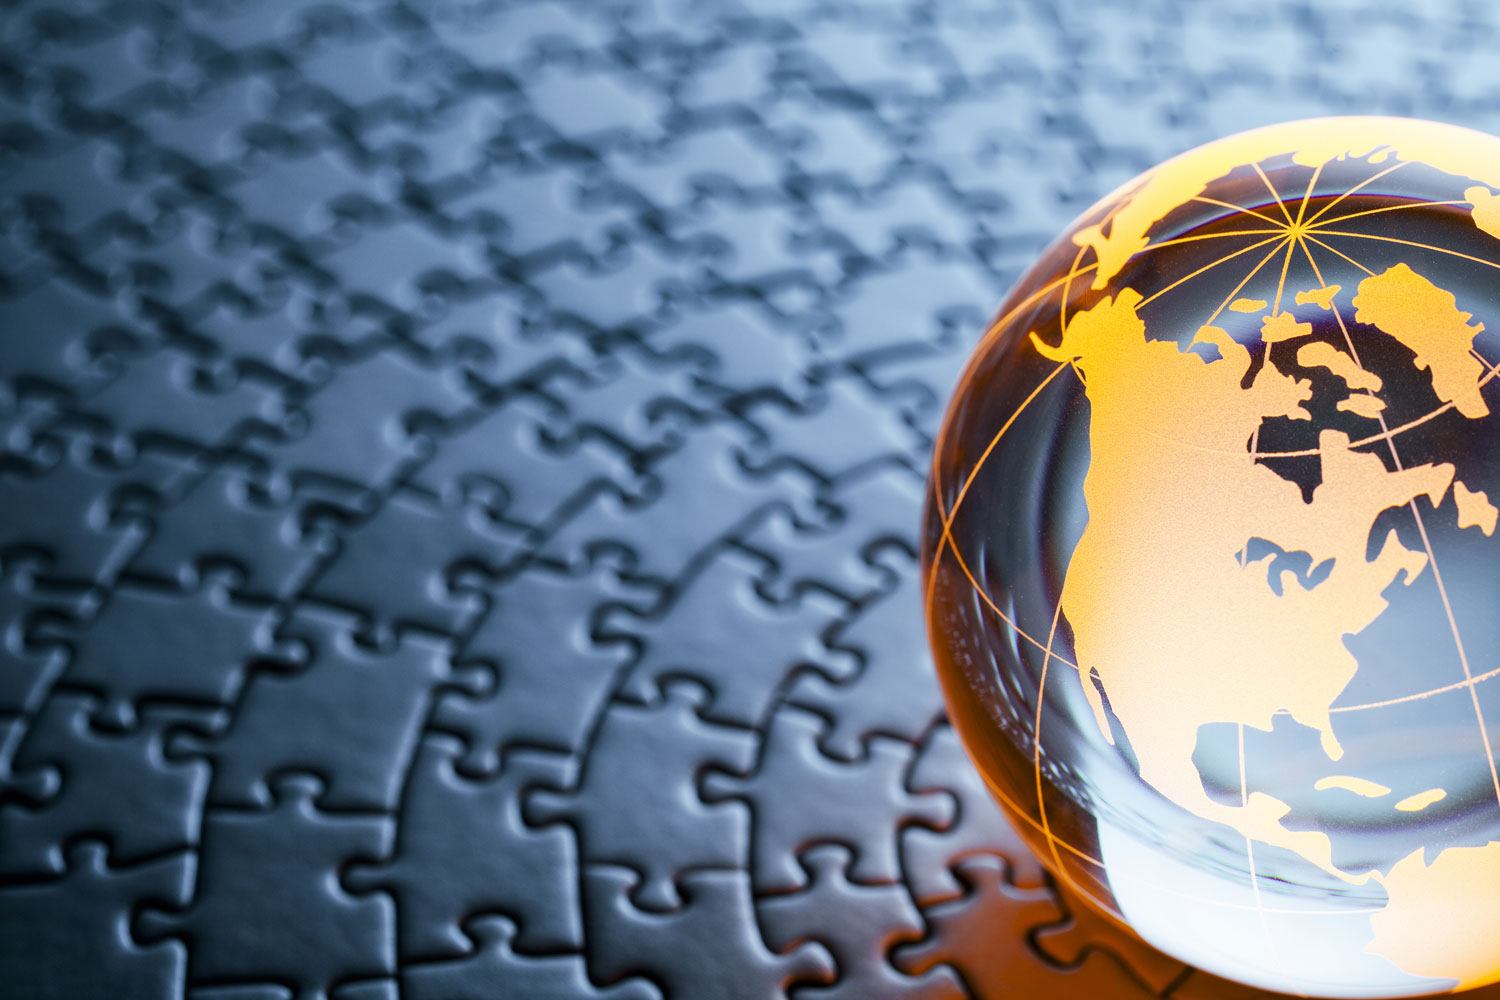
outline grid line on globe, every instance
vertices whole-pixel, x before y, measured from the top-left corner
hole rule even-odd
[[[1500,599],[1493,552],[1500,456],[1485,438],[1486,388],[1500,369],[1474,343],[1499,305],[1491,258],[1500,229],[1500,140],[1447,126],[1391,119],[1335,119],[1273,127],[1211,144],[1163,164],[1100,201],[1049,249],[1003,305],[960,382],[932,465],[925,592],[937,663],[958,727],[989,786],[1045,861],[1080,893],[1177,957],[1266,988],[1334,996],[1435,992],[1496,981],[1500,964],[1476,928],[1491,911],[1434,919],[1435,902],[1478,884],[1500,900],[1500,786],[1479,683],[1500,673],[1472,666],[1500,660],[1500,636],[1483,615],[1488,595]],[[1455,710],[1440,701],[1467,691],[1470,736],[1456,736]],[[1417,737],[1440,732],[1434,747],[1404,746],[1402,725]],[[1393,728],[1364,721],[1400,708],[1409,713]],[[1050,677],[1055,660],[1078,682]]]

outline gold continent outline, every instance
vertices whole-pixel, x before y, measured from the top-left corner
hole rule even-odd
[[[974,590],[994,614],[1022,638],[1077,670],[1077,664],[1050,651],[1050,643],[1045,646],[1005,615],[976,580],[953,540],[951,526],[970,486],[1003,436],[1030,404],[1053,379],[1071,366],[1065,362],[1059,364],[1033,390],[1004,423],[991,440],[962,485],[951,510],[945,510],[941,489],[940,455],[934,450],[932,478],[934,501],[943,523],[942,534],[934,555],[927,586],[927,610],[930,623],[936,576],[945,549],[951,551]],[[1072,876],[1057,856],[1058,848],[1103,872],[1108,871],[1103,861],[1052,833],[1049,824],[1039,822],[1024,808],[1001,789],[987,782],[987,786],[1015,817],[1039,832],[1046,840],[1056,863],[1056,873],[1072,888],[1104,914],[1113,916],[1112,908]],[[1094,264],[1078,267],[1079,256],[1066,276],[1055,280],[1030,294],[990,324],[979,342],[982,346],[1004,329],[1014,317],[1044,296],[1094,268]],[[1338,910],[1267,909],[1257,905],[1256,911],[1315,915],[1347,912],[1364,913],[1368,909]],[[1239,904],[1232,904],[1216,899],[1172,891],[1173,895],[1212,905],[1240,908]],[[1187,240],[1171,240],[1152,245],[1151,250]],[[1044,821],[1046,812],[1043,804],[1039,810]]]
[[[1042,704],[1041,700],[1045,695],[1045,684],[1046,666],[1051,657],[1055,656],[1077,669],[1077,664],[1070,662],[1058,654],[1052,652],[1052,635],[1049,635],[1049,640],[1045,648],[1034,638],[1020,629],[1017,623],[1013,622],[998,609],[983,590],[977,584],[953,541],[951,531],[953,521],[956,517],[965,494],[985,461],[1007,429],[1036,396],[1061,370],[1062,364],[1041,382],[1018,408],[1006,422],[1004,426],[991,442],[970,473],[955,502],[952,511],[945,511],[942,494],[939,461],[939,457],[934,453],[933,467],[934,499],[943,521],[943,533],[934,556],[933,571],[929,578],[929,585],[928,604],[930,609],[937,571],[945,548],[952,548],[954,555],[975,589],[996,614],[1017,633],[1040,648],[1044,648],[1046,659],[1043,666],[1043,675],[1037,711],[1039,728]],[[1281,285],[1285,285],[1286,270],[1289,265],[1294,246],[1300,246],[1314,270],[1318,272],[1317,264],[1308,245],[1309,240],[1347,260],[1369,273],[1373,273],[1339,251],[1307,232],[1298,231],[1292,233],[1287,240],[1288,248],[1287,262],[1283,265]],[[1410,695],[1400,699],[1372,704],[1368,706],[1344,706],[1333,711],[1347,711],[1367,707],[1379,707],[1415,698],[1426,697],[1445,691],[1468,687],[1475,698],[1477,712],[1477,697],[1474,693],[1474,686],[1478,681],[1497,674],[1500,670],[1495,670],[1477,677],[1469,676],[1466,681],[1448,685],[1415,695]],[[1383,433],[1345,447],[1352,447],[1384,439],[1394,455],[1394,437],[1402,431],[1431,419],[1452,406],[1450,403],[1427,415],[1400,427],[1393,431],[1385,426],[1382,418]],[[1055,860],[1058,843],[1070,852],[1096,865],[1102,865],[1102,863],[1055,837],[1045,825],[1045,804],[1041,801],[1040,790],[1040,764],[1036,761],[1039,804],[1042,810],[1042,817],[1044,821],[1044,826],[1042,831],[1052,848]],[[1054,282],[1029,296],[1016,307],[993,323],[983,339],[986,341],[1006,325],[1013,316],[1022,309],[1034,302],[1039,297],[1048,293],[1056,288],[1057,282]],[[1296,228],[1300,228],[1308,197],[1304,196],[1303,202],[1298,214],[1298,218],[1294,221],[1286,210],[1285,204],[1281,204],[1280,199],[1272,188],[1272,193],[1276,198],[1288,220]],[[1475,387],[1476,389],[1494,377],[1497,372],[1497,366],[1480,357],[1477,351],[1473,355],[1482,362],[1487,370],[1484,376]],[[1080,271],[1078,265],[1081,259],[1083,249],[1087,248],[1085,241],[1080,240],[1080,255],[1076,258],[1065,280],[1069,284],[1077,274],[1085,272],[1090,269],[1086,267]],[[1005,800],[1013,813],[1020,816],[1032,826],[1037,825],[1025,811],[1018,808],[1017,804],[1011,801],[1001,793],[1001,797]],[[1418,207],[1414,205],[1402,205],[1372,210],[1368,212],[1355,213],[1330,221],[1329,225],[1357,215],[1367,215],[1376,212],[1385,211],[1408,207]],[[1366,234],[1328,231],[1324,235],[1333,236],[1366,237],[1372,234]],[[1427,246],[1409,241],[1386,240],[1390,242],[1402,242],[1440,252],[1447,252],[1444,248]],[[1061,865],[1059,858],[1058,873],[1071,883],[1075,882]],[[1468,258],[1491,266],[1500,267],[1493,262],[1483,260],[1479,258]],[[1037,742],[1036,751],[1038,758],[1040,753],[1040,732],[1035,737]],[[1060,311],[1066,309],[1067,292],[1064,291],[1064,300]],[[1429,204],[1459,204],[1460,202],[1450,201],[1448,202],[1433,202]],[[1308,192],[1310,193],[1316,181],[1316,172],[1313,181],[1309,183]],[[1334,206],[1330,204],[1323,209],[1318,215],[1324,214]],[[1326,291],[1327,287],[1323,282],[1320,272],[1317,278]],[[1258,172],[1270,187],[1269,181],[1256,166]],[[1491,230],[1476,219],[1476,223],[1487,231]],[[1339,197],[1335,203],[1352,192],[1352,190]],[[1282,289],[1278,288],[1278,309]],[[1056,620],[1055,614],[1052,632],[1055,634]],[[1483,734],[1483,720],[1480,716],[1481,730]],[[1492,753],[1491,761],[1492,775],[1494,766]],[[1342,317],[1340,314],[1339,319],[1341,328],[1343,326]],[[1351,353],[1354,349],[1354,345],[1350,342]],[[1255,246],[1258,246],[1270,241],[1263,241]],[[1425,528],[1422,532],[1426,543]],[[1500,784],[1497,784],[1497,792],[1500,792]],[[1468,672],[1467,663],[1465,663],[1466,675]],[[1096,257],[1100,254],[1096,246]],[[1116,228],[1111,235],[1120,231]],[[1346,340],[1348,338],[1347,329],[1345,329]],[[1399,455],[1395,460],[1400,464]],[[1316,220],[1316,215],[1314,220],[1310,220],[1309,225]],[[1249,231],[1243,235],[1252,235]],[[1096,288],[1099,283],[1096,276]],[[1430,542],[1426,546],[1430,551]],[[1316,169],[1321,171],[1321,164]],[[1451,608],[1449,613],[1451,625]],[[1460,654],[1462,657],[1462,649],[1460,645]],[[1317,448],[1313,453],[1322,450]],[[1257,909],[1260,902],[1257,898]],[[1381,173],[1389,173],[1389,169]],[[1471,189],[1466,193],[1470,193],[1475,189]],[[1492,233],[1492,235],[1500,235],[1500,233]],[[998,793],[999,789],[991,789]],[[1085,891],[1085,895],[1093,895]],[[1455,624],[1455,639],[1457,637]],[[1487,754],[1490,749],[1486,746]],[[1469,255],[1457,254],[1465,257]],[[1403,165],[1397,162],[1396,166]],[[1396,169],[1394,165],[1391,170]],[[1075,888],[1082,888],[1075,885]],[[1436,567],[1434,562],[1434,571]]]
[[[952,512],[943,512],[944,529],[934,560],[934,568],[945,547],[951,547],[951,527],[969,487],[1012,422],[1021,415],[1033,399],[1053,378],[1071,365],[1065,361],[1051,372],[1021,404],[987,445],[958,494]],[[1470,681],[1461,681],[1381,701],[1333,707],[1331,712],[1342,713],[1382,708],[1469,687],[1480,681],[1500,676],[1500,667],[1476,676]],[[955,547],[954,556],[971,584],[999,618],[1021,638],[1043,652],[1048,659],[1055,659],[1077,671],[1078,663],[1050,650],[1050,643],[1044,643],[1014,622],[990,600]],[[1059,287],[1096,266],[1077,267],[1075,257],[1075,269],[1030,294],[1013,308],[990,324],[980,341],[981,346],[1007,325],[1013,317]],[[1350,442],[1347,447],[1351,450],[1384,440],[1388,441],[1453,409],[1455,404],[1449,402],[1403,424]],[[1280,451],[1256,450],[1250,453],[1258,458],[1299,457],[1322,455],[1324,450],[1317,448]],[[1500,363],[1492,363],[1474,351],[1475,358],[1487,367],[1486,373],[1477,383],[1481,387],[1500,375]],[[1188,276],[1194,276],[1252,249],[1273,241],[1263,240],[1224,256]],[[1143,252],[1198,239],[1212,237],[1186,237],[1149,245]],[[1173,443],[1211,453],[1218,450],[1148,432]],[[933,476],[935,484],[940,482],[939,457],[934,453]],[[1252,234],[1259,231],[1239,231],[1212,235],[1226,237]],[[938,511],[943,511],[942,497],[937,497]],[[1159,292],[1142,301],[1142,305],[1159,296]],[[1260,264],[1280,251],[1279,245]],[[1311,253],[1304,242],[1303,249],[1311,262]],[[1394,206],[1402,208],[1418,206]]]
[[[1482,143],[1453,143],[1454,126],[1402,118],[1354,116],[1305,120],[1257,129],[1225,138],[1174,157],[1106,197],[1105,202],[1119,201],[1110,219],[1109,236],[1102,234],[1102,224],[1085,227],[1073,235],[1078,244],[1093,246],[1099,266],[1094,274],[1093,287],[1102,290],[1136,253],[1148,246],[1146,235],[1150,227],[1183,202],[1185,190],[1197,199],[1212,181],[1241,166],[1258,164],[1277,155],[1289,155],[1297,165],[1318,169],[1332,161],[1391,155],[1399,160],[1386,173],[1416,159],[1446,173],[1500,188],[1500,161],[1485,152]],[[1475,225],[1493,236],[1500,237],[1500,227],[1491,212],[1480,210],[1489,205],[1488,199],[1473,201]],[[1403,157],[1403,152],[1415,148],[1422,152],[1422,157]],[[1322,209],[1308,224],[1333,207],[1334,202]],[[1472,136],[1490,138],[1475,131]]]
[[[934,580],[937,560],[940,556],[943,548],[951,543],[951,526],[969,486],[998,442],[1010,425],[1024,410],[1035,396],[1066,365],[1060,365],[1042,381],[1028,398],[1021,404],[991,441],[977,462],[955,501],[953,511],[943,513],[945,525],[944,536],[940,542],[938,552],[934,558]],[[1069,283],[1076,276],[1096,268],[1098,264],[1077,267],[1079,258],[1075,258],[1074,268],[1065,277],[1057,279],[1032,293],[1005,314],[991,323],[980,340],[982,345],[1001,331],[1016,314],[1034,303],[1039,298],[1056,289],[1058,285]],[[1040,649],[1046,650],[1047,647],[1012,621],[989,600],[987,594],[978,585],[961,556],[955,549],[955,555],[976,590],[998,616],[1020,636]],[[1243,235],[1253,235],[1266,232],[1279,233],[1288,232],[1288,227],[1282,227],[1278,229],[1248,230],[1179,238],[1152,244],[1141,251],[1203,239]],[[1404,430],[1418,425],[1439,415],[1451,406],[1446,405],[1395,429],[1352,442],[1348,447],[1353,448],[1392,437]],[[1403,701],[1432,695],[1469,686],[1467,682],[1460,682],[1405,697],[1366,705],[1350,706],[1341,706],[1333,711],[1349,711],[1367,708],[1383,707]],[[1449,201],[1434,201],[1386,207],[1343,215],[1324,225],[1330,225],[1351,218],[1387,211],[1431,205],[1459,204],[1467,202]],[[1401,166],[1406,161],[1402,161],[1349,189],[1309,220],[1309,226],[1320,216],[1357,189]],[[1192,273],[1187,277],[1193,277],[1246,251],[1273,241],[1269,240],[1262,240],[1236,251]],[[1296,451],[1278,452],[1253,452],[1258,457],[1270,457],[1300,455],[1314,455],[1322,453],[1322,448]],[[1264,221],[1275,224],[1275,220],[1255,212],[1227,203],[1205,198],[1195,198],[1252,215]],[[1477,358],[1488,367],[1489,371],[1480,384],[1486,382],[1500,371],[1500,366],[1492,365],[1481,357]],[[1444,248],[1405,241],[1399,241],[1414,246],[1439,252],[1452,253]],[[1459,256],[1499,268],[1500,264],[1467,255],[1457,254]],[[1056,653],[1049,653],[1049,657],[1055,657],[1077,670],[1077,664]],[[934,455],[934,482],[936,486],[939,481],[938,455]],[[1269,181],[1261,171],[1257,170],[1273,196],[1280,202],[1279,196],[1270,186]],[[1368,234],[1338,232],[1333,235],[1355,237],[1364,237]],[[1292,234],[1286,238],[1290,257],[1290,242],[1299,234]],[[1346,257],[1352,263],[1369,273],[1369,269]],[[1500,673],[1500,669],[1480,676],[1489,677]],[[1327,246],[1309,234],[1308,238],[1322,246]],[[943,508],[942,497],[936,497],[939,510]],[[1180,280],[1162,291],[1165,291],[1182,284]],[[1312,263],[1311,255],[1304,242],[1303,248]],[[1283,213],[1292,221],[1290,215],[1282,204]],[[1309,183],[1309,194],[1316,179]],[[1151,298],[1155,298],[1163,293],[1157,292]],[[1303,207],[1305,210],[1306,196],[1303,197]],[[1268,257],[1279,251],[1279,246]],[[1065,301],[1060,308],[1065,309]]]
[[[1432,565],[1434,578],[1440,592],[1453,634],[1455,645],[1467,679],[1469,683],[1471,697],[1474,703],[1476,719],[1480,727],[1480,731],[1485,743],[1485,752],[1491,769],[1492,779],[1495,783],[1497,800],[1500,800],[1500,780],[1495,780],[1495,769],[1494,756],[1489,745],[1487,729],[1485,727],[1484,718],[1477,699],[1477,695],[1472,686],[1472,674],[1469,669],[1462,642],[1442,581],[1439,568],[1436,562],[1422,519],[1420,511],[1416,509],[1414,502],[1411,503],[1413,514],[1417,521],[1418,528],[1423,537],[1423,544],[1427,557],[1425,561]],[[1413,968],[1409,969],[1415,974],[1439,975],[1445,978],[1458,978],[1461,985],[1477,985],[1495,978],[1495,970],[1488,967],[1482,962],[1476,963],[1473,955],[1465,958],[1464,962],[1457,964],[1451,969],[1441,972],[1434,972],[1430,964],[1421,969]],[[1254,838],[1247,830],[1246,837],[1247,858],[1250,864],[1250,872],[1253,884],[1256,889],[1257,908],[1259,906],[1258,881],[1255,881],[1254,868],[1253,839],[1266,839],[1266,831],[1275,828],[1275,832],[1279,835],[1283,832],[1279,825],[1275,823],[1273,815],[1260,817],[1271,822],[1270,826],[1257,822],[1253,824],[1256,828]],[[1287,250],[1287,259],[1282,268],[1281,281],[1278,287],[1278,308],[1281,294],[1285,284],[1286,275],[1293,252],[1293,245],[1300,246],[1307,255],[1309,263],[1318,277],[1320,285],[1327,289],[1316,262],[1307,246],[1306,241],[1301,238],[1301,234],[1297,232],[1295,240],[1288,239]],[[1426,908],[1430,908],[1430,904],[1426,898],[1407,896],[1403,902],[1402,912],[1404,921],[1411,924]],[[1386,947],[1389,943],[1389,935],[1387,934],[1384,939],[1378,937],[1371,940],[1365,950],[1391,957]],[[1343,323],[1341,311],[1335,310],[1338,317],[1340,326],[1343,330],[1351,353],[1358,364],[1357,350],[1349,336],[1347,330]],[[1392,458],[1396,462],[1399,472],[1402,463],[1394,448],[1394,442],[1391,438],[1388,427],[1385,427],[1385,438],[1387,445],[1392,450]],[[1451,891],[1450,887],[1440,882],[1429,888],[1440,893],[1444,891]],[[1471,413],[1465,413],[1470,416],[1478,416],[1488,412],[1481,402],[1477,402],[1481,412],[1477,414]],[[1388,905],[1387,910],[1394,911],[1396,904],[1394,897]],[[1060,359],[1049,351],[1043,350],[1044,355],[1051,357],[1055,360]],[[1259,270],[1267,261],[1262,260],[1255,270]],[[1407,912],[1414,908],[1418,910],[1417,915]],[[1387,914],[1394,920],[1395,916],[1393,911]],[[1045,698],[1045,693],[1044,689],[1038,697]],[[1235,291],[1231,294],[1231,299],[1239,290],[1238,286]],[[1445,877],[1452,879],[1452,873],[1448,872]],[[1134,309],[1132,308],[1129,313],[1134,317]],[[1299,210],[1299,222],[1303,213]],[[1269,933],[1267,929],[1267,940],[1269,945]],[[1252,270],[1252,274],[1247,276],[1246,281],[1254,274]],[[1262,914],[1262,925],[1266,926]],[[1039,742],[1040,733],[1035,735]],[[1309,183],[1309,192],[1312,188],[1312,183]],[[1407,268],[1406,272],[1410,277],[1411,273]],[[1413,926],[1412,930],[1418,930],[1417,926]],[[1045,808],[1044,800],[1040,805]],[[1268,188],[1270,187],[1268,179],[1266,181]],[[1139,301],[1139,296],[1135,296],[1135,300]],[[1404,264],[1397,267],[1404,269]],[[1289,213],[1286,218],[1291,221]],[[1347,454],[1347,443],[1344,449]],[[1039,707],[1038,715],[1042,714]],[[1242,787],[1243,785],[1243,771],[1242,773]],[[1258,810],[1258,812],[1265,812],[1265,810]],[[1244,732],[1241,726],[1240,733]],[[1461,319],[1466,320],[1466,315]],[[1043,347],[1039,342],[1038,347]],[[1265,180],[1263,173],[1261,178]],[[1243,281],[1239,287],[1243,287]],[[1407,963],[1401,963],[1405,967]],[[1437,498],[1433,497],[1435,503]],[[1280,809],[1284,811],[1285,806]],[[1343,439],[1347,442],[1347,438]]]

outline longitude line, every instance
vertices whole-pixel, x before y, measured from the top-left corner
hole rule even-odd
[[[1406,165],[1408,161],[1399,161],[1390,167],[1378,172],[1346,190],[1316,213],[1305,224],[1310,227],[1320,218],[1339,203],[1375,181]]]
[[[1233,253],[1215,260],[1166,286],[1144,299],[1137,305],[1137,309],[1141,308],[1157,299],[1195,277],[1217,267],[1242,254],[1270,243],[1277,242],[1286,237],[1279,236],[1267,238],[1241,248]]]
[[[1421,512],[1414,497],[1408,505],[1414,516],[1442,602],[1468,688],[1489,767],[1497,805],[1500,808],[1500,774],[1497,770],[1496,762],[1470,666],[1452,607]],[[1334,312],[1355,363],[1363,367],[1352,339],[1336,304]],[[1386,443],[1398,471],[1404,468],[1393,438],[1387,436]],[[1327,288],[1308,247],[1304,243],[1304,249],[1322,287]],[[1377,418],[1388,436],[1389,432],[1383,413],[1376,413]]]
[[[1276,296],[1272,311],[1272,317],[1279,315],[1280,306],[1284,293],[1286,280],[1296,244],[1295,240],[1287,239],[1287,251],[1278,283]]]
[[[944,510],[939,474],[939,454],[934,450],[932,478],[935,502],[943,522],[943,528],[934,556],[927,583],[926,610],[930,621],[937,574],[945,549],[950,549],[973,589],[993,612],[1019,635],[1046,651],[1047,659],[1056,658],[1078,670],[1077,665],[1044,647],[1005,615],[977,582],[958,549],[952,536],[952,525],[969,488],[1002,436],[1030,403],[1067,365],[1059,364],[1028,396],[995,434],[969,474],[955,499],[951,510]],[[991,324],[981,338],[981,343],[1007,324],[1012,318],[1038,298],[1057,286],[1055,281],[1025,299]],[[1046,830],[1049,845],[1058,845],[1102,867],[1101,863],[1056,837]],[[1097,269],[1097,261],[1081,269],[1073,268],[1067,281],[1076,273]],[[1016,813],[1034,826],[1035,822],[1021,810],[1012,805]],[[1079,891],[1092,898],[1092,894],[1069,878],[1069,882]],[[1215,262],[1221,263],[1238,255],[1238,251]],[[1149,246],[1138,252],[1145,252]]]
[[[1347,220],[1381,213],[1418,208],[1471,204],[1466,200],[1423,200],[1376,208],[1346,214],[1324,221],[1319,228],[1334,225]],[[1309,222],[1309,228],[1313,223]]]
[[[1319,163],[1312,175],[1300,203],[1296,221],[1293,224],[1294,229],[1301,226],[1313,191],[1324,167],[1325,163]]]
[[[1255,908],[1265,941],[1268,953],[1274,955],[1275,949],[1271,939],[1270,928],[1264,908],[1254,857],[1252,840],[1246,835],[1245,840],[1248,871]],[[1248,803],[1244,735],[1244,723],[1237,724],[1237,744],[1240,784],[1241,808],[1248,808]]]
[[[1193,196],[1190,200],[1213,205],[1258,218],[1274,226],[1280,227],[1278,231],[1284,231],[1287,227],[1272,217],[1257,211],[1227,202],[1199,195]]]
[[[1234,299],[1255,274],[1281,250],[1280,246],[1276,246],[1261,260],[1229,294],[1212,313],[1203,325],[1211,325],[1217,317]]]
[[[1394,243],[1434,252],[1447,254],[1495,268],[1500,269],[1499,263],[1449,249],[1415,241],[1370,234],[1341,231],[1334,231],[1321,228],[1315,230],[1323,236],[1363,239]]]
[[[1341,257],[1370,276],[1374,276],[1374,272],[1357,261],[1314,236],[1312,236],[1310,231],[1304,234],[1306,239]]]
[[[1275,188],[1258,163],[1254,163],[1250,165],[1261,179],[1272,196],[1290,226],[1294,226],[1295,224],[1289,211]]]

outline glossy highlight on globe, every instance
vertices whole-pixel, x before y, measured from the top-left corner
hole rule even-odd
[[[1381,997],[1442,993],[1500,981],[1500,571],[1500,139],[1445,124],[1393,118],[1337,118],[1276,125],[1209,143],[1150,170],[1096,204],[1050,247],[1010,294],[961,377],[934,456],[923,541],[929,633],[951,715],[989,787],[1055,875],[1169,955],[1260,988],[1313,996]]]

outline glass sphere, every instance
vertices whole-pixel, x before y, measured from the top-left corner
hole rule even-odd
[[[1045,251],[1004,303],[957,386],[935,453],[923,535],[929,634],[950,712],[973,760],[1022,833],[1058,877],[1166,953],[1220,975],[1268,989],[1314,996],[1377,997],[1445,992],[1500,980],[1500,537],[1500,382],[1500,139],[1444,124],[1390,118],[1339,118],[1282,124],[1211,142],[1148,171],[1093,206]]]

